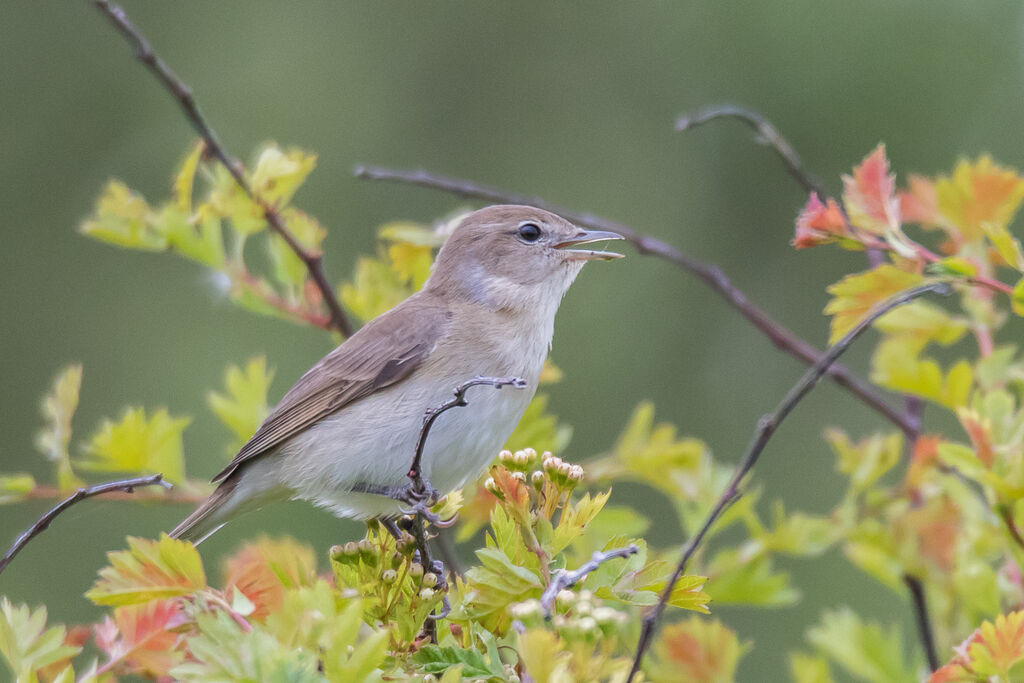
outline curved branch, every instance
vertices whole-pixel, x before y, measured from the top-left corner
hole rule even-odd
[[[798,154],[789,142],[782,136],[774,125],[758,112],[734,105],[711,105],[692,114],[680,116],[676,121],[675,127],[677,131],[683,132],[715,120],[725,118],[734,118],[746,124],[756,133],[758,142],[771,148],[781,160],[790,176],[794,178],[808,194],[815,193],[820,197],[826,197],[830,195],[821,184],[815,180],[805,168]]]
[[[755,465],[768,442],[781,423],[797,405],[814,387],[827,370],[852,344],[865,331],[880,317],[891,310],[930,293],[949,295],[953,289],[947,281],[924,284],[896,295],[877,305],[849,332],[822,355],[820,359],[811,366],[785,396],[772,413],[767,414],[759,420],[751,443],[743,457],[738,463],[726,487],[708,514],[699,530],[685,545],[681,559],[662,593],[660,600],[653,610],[645,616],[630,675],[626,680],[631,681],[638,671],[644,655],[653,640],[653,634],[676,584],[711,527],[731,504],[741,496],[740,487],[745,477]]]
[[[353,170],[356,177],[368,180],[400,183],[444,191],[460,197],[491,202],[525,204],[548,210],[584,227],[618,232],[642,254],[663,258],[701,280],[767,337],[776,347],[809,366],[822,358],[822,352],[771,317],[735,286],[718,266],[705,263],[686,254],[670,244],[641,233],[630,226],[589,213],[576,212],[534,196],[510,192],[466,180],[447,177],[422,170],[401,170],[369,166],[358,166]],[[894,424],[907,435],[915,433],[915,427],[901,412],[888,404],[869,383],[855,375],[844,366],[837,364],[828,367],[827,373],[832,380]]]
[[[332,325],[344,336],[351,336],[352,328],[322,270],[322,254],[318,251],[305,249],[288,229],[283,218],[277,208],[256,194],[246,179],[241,164],[227,152],[210,126],[202,116],[191,90],[155,52],[145,37],[129,19],[122,8],[105,0],[94,0],[94,4],[134,48],[136,57],[157,79],[178,103],[189,123],[204,142],[208,153],[218,160],[228,171],[245,194],[260,207],[271,229],[280,236],[306,267],[314,283],[320,291],[328,309]]]
[[[18,553],[34,538],[47,529],[56,517],[75,504],[88,498],[112,492],[132,493],[136,487],[159,485],[166,489],[172,488],[171,484],[163,480],[163,474],[156,474],[151,476],[113,481],[85,488],[80,488],[73,494],[56,505],[41,517],[15,541],[0,561],[0,573],[2,573]]]

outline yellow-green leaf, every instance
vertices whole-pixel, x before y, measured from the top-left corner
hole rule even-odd
[[[190,418],[172,418],[166,409],[159,409],[148,418],[144,408],[127,408],[118,422],[104,420],[86,445],[86,458],[74,462],[77,466],[95,471],[137,473],[162,473],[165,479],[173,483],[181,483],[184,479],[184,464],[182,432],[190,422]]]
[[[47,422],[46,426],[37,435],[35,443],[37,448],[49,460],[55,464],[58,487],[61,492],[67,492],[80,486],[82,482],[73,472],[68,448],[72,432],[71,421],[78,405],[83,369],[81,364],[75,364],[64,368],[55,380],[52,391],[44,397],[42,404],[42,412]]]
[[[235,453],[255,432],[268,413],[267,396],[274,374],[273,370],[268,370],[265,356],[255,356],[248,361],[244,369],[233,365],[228,368],[225,374],[225,393],[210,391],[207,395],[207,403],[211,410],[232,432],[235,438],[228,444],[227,451],[231,454]]]
[[[167,245],[166,237],[152,226],[150,220],[150,208],[142,197],[134,193],[121,181],[111,179],[106,186],[97,202],[93,216],[83,222],[80,228],[82,233],[95,239],[123,247],[151,251],[163,251]]]
[[[288,204],[294,194],[316,166],[317,156],[297,148],[290,148],[283,150],[275,144],[270,144],[262,150],[256,162],[251,181],[254,193],[265,201],[280,208]]]
[[[81,651],[80,647],[65,644],[66,629],[62,624],[46,628],[47,610],[43,606],[33,611],[25,605],[15,606],[5,597],[0,597],[0,653],[14,677],[20,682],[34,682],[38,680],[37,674],[41,669],[69,660]]]
[[[834,344],[851,330],[871,311],[874,306],[898,293],[922,283],[925,279],[919,274],[902,270],[890,264],[883,264],[868,271],[849,275],[827,289],[833,297],[826,307],[824,313],[833,316],[829,340],[829,344]]]
[[[194,179],[206,148],[205,141],[199,140],[185,158],[179,171],[176,175],[173,184],[173,189],[175,204],[179,211],[187,215],[191,213]]]
[[[8,474],[0,475],[0,504],[5,504],[18,502],[24,499],[36,486],[34,478],[30,474],[22,473],[17,474]]]
[[[171,538],[163,533],[158,541],[128,537],[129,549],[124,551],[114,551],[107,554],[109,565],[98,572],[100,577],[86,594],[87,598],[100,605],[128,605],[192,594],[207,587],[206,580],[199,554],[192,543]]]

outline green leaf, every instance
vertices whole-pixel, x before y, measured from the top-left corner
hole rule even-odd
[[[179,211],[187,215],[192,211],[192,195],[194,183],[194,179],[207,146],[204,141],[199,140],[185,158],[179,171],[176,175],[173,184],[173,189],[175,204]]]
[[[925,268],[925,272],[932,275],[942,276],[965,277],[973,277],[977,275],[977,266],[971,262],[963,258],[957,257],[947,257],[929,264]]]
[[[161,251],[167,248],[166,236],[154,229],[150,221],[150,208],[142,197],[133,193],[122,181],[110,180],[104,189],[97,203],[93,216],[81,224],[80,231],[84,234],[95,239],[122,247],[150,251]]]
[[[728,549],[718,552],[706,570],[710,576],[706,590],[714,603],[755,605],[765,607],[780,607],[796,603],[800,597],[800,591],[791,585],[789,573],[774,571],[771,556],[763,554],[750,558],[743,557],[740,551],[735,549]]]
[[[33,683],[38,680],[36,674],[42,669],[73,657],[81,651],[81,647],[65,645],[66,630],[63,624],[46,628],[47,611],[44,606],[33,611],[25,605],[15,606],[5,597],[0,597],[0,653],[14,676],[20,682]]]
[[[935,360],[920,356],[922,342],[909,337],[899,336],[886,338],[877,348],[872,357],[871,380],[886,388],[899,392],[913,394],[952,409],[966,404],[973,381],[973,374],[970,364],[964,359],[957,361],[945,374]]]
[[[823,312],[833,316],[829,341],[830,345],[835,343],[849,332],[870,312],[873,307],[894,295],[922,283],[924,279],[920,274],[902,270],[890,264],[882,264],[868,271],[849,275],[826,289],[833,296]]]
[[[251,186],[255,194],[268,203],[280,209],[287,205],[297,190],[316,166],[317,156],[296,148],[290,148],[283,150],[275,144],[270,144],[261,151],[252,174]]]
[[[268,244],[270,258],[273,265],[275,279],[288,290],[293,298],[298,298],[301,294],[301,290],[308,277],[308,268],[279,234],[275,233],[270,236]],[[290,207],[281,212],[287,228],[299,244],[309,253],[316,255],[321,253],[321,244],[327,233],[315,218],[299,210]]]
[[[24,473],[14,474],[0,475],[0,504],[5,504],[17,502],[24,500],[31,491],[35,489],[36,483],[32,476]]]
[[[856,679],[870,683],[913,683],[918,680],[913,665],[905,662],[902,633],[896,625],[885,628],[876,624],[863,622],[860,617],[846,607],[823,614],[820,624],[808,631],[807,638],[819,651]]]
[[[1008,266],[1019,271],[1024,271],[1024,252],[1019,241],[1009,232],[1004,223],[987,222],[981,226],[985,234]]]
[[[167,481],[177,484],[185,481],[182,433],[191,420],[187,418],[172,418],[166,409],[159,409],[149,418],[143,408],[128,408],[117,423],[105,419],[86,445],[86,458],[75,462],[80,468],[108,472],[145,473],[162,473]]]
[[[1024,278],[1021,278],[1014,287],[1011,296],[1011,305],[1014,313],[1019,316],[1024,316]]]
[[[419,672],[438,675],[445,672],[452,667],[461,665],[463,677],[470,678],[495,676],[504,677],[504,672],[499,663],[496,667],[491,665],[478,650],[455,647],[440,647],[436,645],[426,645],[416,652],[411,660],[417,667]]]
[[[209,215],[209,211],[199,211],[193,220],[178,208],[167,204],[155,218],[155,228],[165,235],[170,248],[184,257],[216,270],[226,269],[226,259],[221,221],[219,217]]]
[[[71,421],[78,404],[83,370],[81,364],[75,364],[64,368],[55,380],[52,391],[44,397],[42,404],[42,413],[47,422],[46,426],[37,434],[35,443],[38,450],[49,460],[55,464],[59,492],[68,492],[82,485],[81,481],[73,472],[68,449],[72,431]]]
[[[549,398],[547,394],[540,393],[534,396],[512,434],[504,445],[505,449],[515,451],[530,447],[540,452],[549,451],[557,453],[566,449],[572,437],[573,431],[571,426],[558,424],[558,417],[547,413]]]
[[[225,393],[210,391],[207,395],[207,403],[211,410],[231,431],[235,437],[227,447],[229,454],[235,454],[255,432],[268,413],[267,396],[274,374],[273,370],[268,370],[265,356],[253,356],[247,363],[244,369],[234,365],[229,366],[225,374]]]
[[[588,525],[601,511],[611,495],[611,490],[603,493],[597,493],[593,497],[588,493],[573,504],[569,504],[563,509],[557,525],[554,529],[550,544],[546,551],[552,556],[557,555],[582,535]]]
[[[107,554],[110,565],[100,570],[100,577],[85,595],[95,603],[103,605],[123,605],[143,603],[155,600],[192,594],[206,587],[206,581],[200,557],[195,547],[190,542],[173,539],[162,533],[159,542],[133,537],[128,537],[129,549],[125,551],[115,551]]]
[[[837,469],[849,477],[851,490],[855,493],[864,491],[870,487],[896,465],[900,460],[903,442],[901,433],[895,432],[887,435],[875,434],[855,444],[849,438],[842,430],[831,428],[826,430],[825,437],[837,458]]]
[[[789,654],[789,663],[792,683],[833,683],[829,667],[828,660],[823,657],[797,652]]]

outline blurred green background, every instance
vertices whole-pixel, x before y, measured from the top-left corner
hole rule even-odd
[[[826,249],[797,253],[788,246],[794,218],[805,197],[768,150],[754,145],[746,127],[724,121],[681,135],[673,132],[674,117],[712,103],[734,102],[760,110],[791,140],[815,175],[836,191],[841,174],[883,140],[897,172],[944,173],[959,156],[988,152],[1017,167],[1023,154],[1021,3],[960,1],[589,3],[364,3],[177,0],[127,3],[125,9],[192,89],[230,151],[243,158],[269,138],[319,152],[319,166],[295,201],[329,228],[325,264],[332,283],[347,277],[358,254],[373,252],[376,225],[391,219],[429,220],[461,205],[449,196],[426,190],[357,181],[350,172],[356,162],[423,168],[487,182],[621,220],[722,267],[751,298],[815,344],[825,344],[824,286],[863,265],[863,256]],[[224,367],[264,352],[277,370],[273,399],[330,347],[326,334],[249,314],[218,298],[211,281],[195,267],[173,257],[124,252],[79,236],[75,231],[108,177],[120,177],[153,201],[167,196],[171,174],[194,138],[178,109],[89,2],[6,2],[0,34],[0,191],[4,223],[0,264],[0,419],[3,424],[0,471],[49,472],[31,441],[41,422],[37,403],[58,369],[73,360],[85,363],[82,403],[74,422],[78,440],[129,403],[195,417],[185,436],[191,474],[206,477],[221,468],[225,432],[204,406],[205,392],[221,385]],[[697,282],[666,263],[631,253],[625,261],[588,268],[563,303],[552,355],[567,376],[553,391],[553,409],[577,431],[566,457],[579,461],[608,447],[639,399],[655,399],[659,417],[708,442],[718,457],[731,462],[744,450],[758,416],[771,408],[803,370]],[[54,619],[80,623],[98,614],[82,597],[108,550],[122,548],[125,534],[152,536],[173,526],[188,510],[96,501],[75,508],[25,551],[2,577],[0,592],[31,604],[46,602]],[[784,562],[805,597],[795,608],[714,610],[755,647],[742,664],[741,681],[782,677],[786,651],[801,646],[804,629],[826,608],[848,603],[872,618],[903,620],[914,643],[909,608],[832,554],[820,560]],[[843,486],[820,434],[826,424],[842,425],[857,437],[883,425],[875,414],[831,385],[823,385],[786,421],[754,474],[769,498],[782,497],[790,508],[822,511],[832,506]],[[229,526],[202,548],[208,563],[260,531],[294,534],[322,548],[360,533],[359,527],[297,503],[270,508]],[[680,534],[666,504],[624,487],[614,496],[665,520],[649,534],[656,543],[674,542]],[[42,502],[0,508],[0,539],[5,544],[46,509]],[[866,347],[850,354],[849,363],[866,374]]]

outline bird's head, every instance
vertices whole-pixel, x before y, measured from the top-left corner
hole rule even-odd
[[[587,261],[621,259],[621,254],[577,247],[598,241],[624,239],[614,232],[581,229],[553,213],[533,207],[517,205],[494,205],[474,212],[465,217],[440,250],[427,286],[444,295],[464,298],[496,308],[512,309],[552,303],[557,304]]]

